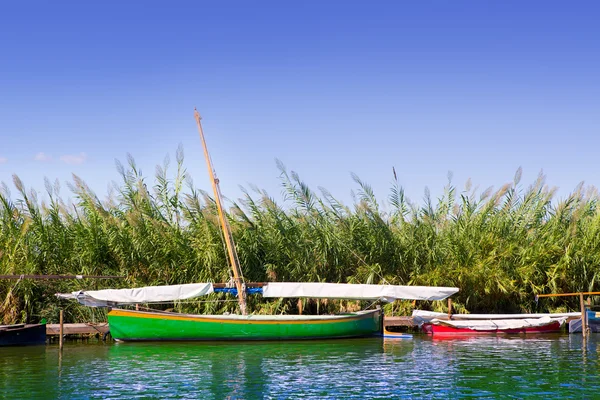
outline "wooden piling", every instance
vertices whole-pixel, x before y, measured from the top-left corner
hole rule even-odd
[[[451,320],[452,316],[452,299],[450,298],[448,298],[448,320]]]
[[[585,339],[586,337],[588,332],[587,331],[587,324],[586,311],[583,293],[580,293],[580,302],[581,312],[582,330],[582,334]]]
[[[61,308],[60,312],[59,323],[60,323],[59,334],[59,349],[62,350],[63,348],[63,311]]]

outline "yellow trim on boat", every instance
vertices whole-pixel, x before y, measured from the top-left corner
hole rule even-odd
[[[221,318],[213,316],[193,315],[173,315],[166,313],[159,313],[139,311],[133,311],[114,309],[109,312],[110,316],[139,318],[152,319],[163,319],[183,321],[209,322],[218,323],[245,324],[270,325],[271,324],[304,324],[308,322],[312,324],[320,324],[343,323],[363,319],[368,316],[377,313],[377,310],[354,316],[330,316],[326,317],[320,316],[313,316],[316,318],[284,319],[277,321],[257,319],[252,319],[253,315],[245,316],[240,316],[240,318],[229,318],[225,317]],[[256,316],[260,318],[264,316]]]

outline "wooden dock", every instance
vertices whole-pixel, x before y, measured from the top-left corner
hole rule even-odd
[[[102,338],[109,333],[109,328],[108,323],[65,323],[63,326],[63,335],[94,335],[99,334]],[[387,327],[392,326],[411,327],[415,326],[410,316],[402,316],[400,317],[384,317],[384,326]],[[60,336],[60,324],[46,324],[46,332],[47,336]]]
[[[109,331],[108,323],[69,323],[67,324],[63,324],[63,335],[92,335],[99,334],[102,336],[106,335]],[[60,324],[46,324],[46,332],[47,336],[56,336],[60,335]]]
[[[384,317],[384,327],[394,326],[411,327],[411,328],[416,326],[410,316],[401,316],[397,317]]]

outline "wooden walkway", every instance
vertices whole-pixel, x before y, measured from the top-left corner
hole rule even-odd
[[[65,323],[63,326],[63,335],[94,335],[96,334],[105,335],[109,332],[109,327],[107,323]],[[397,326],[414,327],[411,317],[406,316],[404,317],[384,317],[384,327],[393,326]],[[47,324],[46,327],[47,336],[58,336],[60,331],[60,324]]]
[[[63,324],[63,335],[92,335],[97,334],[104,335],[109,332],[109,327],[107,323],[91,324],[93,323],[70,323],[66,324]],[[60,333],[60,324],[46,324],[46,330],[47,336],[58,336]]]
[[[398,317],[384,317],[384,324],[383,322],[384,327],[395,326],[411,327],[415,327],[416,326],[410,316],[402,316]]]

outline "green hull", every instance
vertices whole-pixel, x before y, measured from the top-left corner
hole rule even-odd
[[[381,311],[377,310],[332,316],[298,316],[280,315],[271,316],[251,315],[247,316],[233,315],[218,316],[214,315],[195,315],[168,313],[134,311],[114,309],[107,314],[111,334],[116,340],[129,341],[188,340],[281,340],[342,338],[370,336],[381,332]]]

